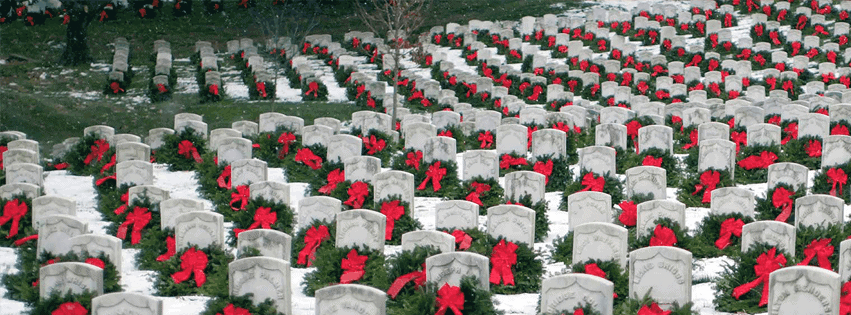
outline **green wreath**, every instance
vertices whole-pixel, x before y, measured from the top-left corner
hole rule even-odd
[[[681,248],[689,251],[693,242],[692,237],[688,233],[688,227],[682,227],[676,222],[669,218],[659,218],[654,221],[654,227],[660,225],[669,228],[673,231],[677,241],[673,247]],[[650,231],[643,236],[637,237],[629,243],[629,249],[632,250],[648,247],[650,246],[650,241],[654,236],[653,231]]]
[[[139,248],[142,244],[141,240],[147,238],[150,233],[160,230],[161,226],[159,204],[151,202],[149,198],[146,196],[141,199],[137,199],[128,205],[127,206],[123,213],[119,214],[112,213],[114,220],[107,226],[106,231],[108,235],[117,235],[117,232],[120,226],[125,222],[128,215],[133,212],[136,207],[147,208],[149,213],[151,213],[151,220],[145,225],[144,230],[141,231],[141,238],[138,244],[132,244],[132,231],[133,225],[127,226],[126,238],[122,242],[122,248]],[[155,235],[160,233],[154,233]]]
[[[627,300],[629,292],[629,279],[628,270],[624,270],[619,263],[613,260],[604,261],[597,259],[594,259],[583,262],[574,263],[571,268],[573,273],[585,273],[585,269],[587,265],[593,263],[595,264],[606,273],[606,279],[614,283],[614,293],[615,294],[614,303],[615,308]]]
[[[425,271],[423,268],[426,258],[435,255],[440,254],[440,250],[431,246],[426,247],[418,246],[411,250],[407,250],[387,257],[386,262],[387,275],[390,280],[391,284],[400,277],[409,273],[419,271]],[[387,306],[391,314],[404,311],[407,298],[418,291],[413,282],[407,282],[401,289],[395,299],[388,299]]]
[[[834,185],[827,175],[827,172],[831,169],[835,169],[842,170],[846,175],[851,175],[851,163],[846,163],[829,168],[823,168],[816,172],[811,190],[813,194],[825,194],[834,195],[830,192],[834,190]],[[851,203],[851,195],[849,192],[851,182],[847,181],[844,185],[839,182],[835,183],[835,193],[836,197],[842,198],[845,204]]]
[[[201,135],[190,129],[185,129],[179,133],[164,136],[164,143],[157,151],[157,163],[168,164],[169,171],[184,171],[195,170],[198,166],[194,158],[179,154],[179,144],[183,141],[188,141],[192,143],[198,152],[200,156],[204,156],[207,151],[207,140]]]
[[[231,246],[236,246],[237,240],[235,230],[240,229],[244,230],[250,228],[255,221],[254,217],[258,209],[262,207],[271,208],[270,212],[275,214],[276,219],[271,226],[271,229],[283,232],[291,236],[294,219],[294,212],[285,204],[276,202],[259,197],[257,198],[252,198],[248,203],[244,211],[231,211],[231,215],[228,221],[233,222],[233,228],[228,233],[227,243]]]
[[[20,207],[26,207],[26,213],[17,221],[18,229],[17,234],[13,236],[10,236],[12,224],[16,224],[13,219],[7,223],[11,226],[6,229],[6,225],[0,226],[0,246],[7,247],[12,247],[15,243],[17,241],[31,235],[36,235],[37,231],[33,228],[32,207],[33,206],[32,199],[27,197],[25,194],[17,194],[8,199],[0,198],[0,206],[5,207],[10,201],[12,205],[16,204]]]
[[[739,163],[746,158],[754,156],[758,157],[763,152],[770,152],[774,154],[779,158],[780,154],[780,146],[778,145],[767,146],[763,145],[756,145],[752,146],[742,146],[738,156],[736,170],[735,172],[736,176],[735,181],[739,184],[746,184],[765,183],[767,179],[768,168],[757,168],[749,170],[742,167]]]
[[[543,272],[543,264],[541,260],[536,259],[537,255],[530,246],[523,243],[514,243],[519,247],[515,250],[516,258],[516,264],[511,268],[514,276],[515,286],[500,285],[491,283],[491,291],[497,294],[539,293],[540,291]],[[486,241],[485,252],[481,254],[487,257],[491,256],[493,249],[503,238],[496,238],[488,236]],[[488,265],[493,269],[493,262]]]
[[[58,309],[62,304],[75,302],[78,303],[87,310],[88,315],[91,309],[91,301],[96,295],[96,293],[87,291],[80,294],[73,294],[69,291],[64,294],[64,295],[57,292],[52,293],[48,298],[37,300],[28,305],[31,307],[26,314],[33,315],[39,315],[50,314]]]
[[[461,184],[458,176],[457,165],[455,161],[434,161],[432,165],[437,162],[441,162],[441,168],[446,168],[446,174],[440,182],[441,187],[438,191],[434,191],[431,180],[424,182],[427,178],[426,173],[429,168],[429,164],[423,164],[417,172],[413,173],[415,178],[415,185],[421,185],[425,183],[424,189],[417,189],[421,186],[415,186],[415,196],[420,197],[431,197],[454,198],[458,194],[462,192]]]
[[[791,192],[795,193],[789,197],[792,201],[791,208],[791,213],[789,217],[785,222],[791,222],[794,226],[795,218],[795,202],[797,199],[806,195],[806,189],[795,190],[791,185],[784,183],[778,183],[776,187],[768,190],[765,198],[761,197],[756,197],[756,220],[774,220],[782,213],[782,208],[774,207],[772,199],[774,192],[781,187]]]
[[[501,315],[505,312],[497,309],[498,301],[492,299],[494,293],[486,289],[479,288],[479,280],[472,276],[466,276],[461,281],[460,289],[465,298],[463,307],[465,315]],[[397,313],[392,314],[411,315],[430,315],[435,314],[438,310],[438,306],[436,302],[437,293],[440,288],[434,283],[429,282],[419,290],[405,299],[405,306]]]
[[[503,201],[504,189],[499,184],[498,179],[485,179],[480,176],[477,176],[472,179],[462,182],[463,196],[458,196],[466,199],[464,200],[472,201],[471,199],[467,199],[477,190],[473,183],[486,185],[491,188],[478,194],[478,199],[483,203],[479,207],[479,215],[487,215],[487,208],[501,204]]]
[[[796,260],[802,262],[806,257],[804,253],[806,248],[814,241],[825,239],[830,239],[829,246],[833,246],[834,252],[828,258],[832,271],[839,272],[839,254],[840,243],[847,238],[846,231],[847,224],[834,224],[826,227],[814,226],[799,226],[796,230]],[[819,266],[821,262],[816,258],[812,258],[808,265],[811,266]]]
[[[306,164],[295,160],[295,155],[287,156],[287,157],[283,162],[283,166],[287,181],[290,183],[296,182],[309,183],[316,175],[317,170],[313,169]],[[324,161],[327,154],[327,148],[320,144],[313,144],[315,145],[303,146],[298,149],[303,150],[307,149]]]
[[[574,235],[572,230],[560,238],[555,238],[553,242],[552,260],[555,262],[562,262],[566,266],[572,265],[572,258]]]
[[[728,170],[715,170],[713,167],[703,172],[698,173],[694,172],[685,172],[686,176],[683,177],[677,195],[677,200],[684,203],[688,207],[703,207],[708,203],[703,203],[703,196],[706,192],[702,190],[694,194],[697,185],[701,184],[700,181],[700,177],[704,172],[713,171],[718,171],[720,179],[715,188],[729,187],[733,187],[733,183]]]
[[[422,225],[413,215],[413,210],[407,202],[402,201],[401,195],[392,195],[385,199],[375,201],[373,206],[374,210],[380,213],[384,203],[390,203],[398,201],[400,206],[402,206],[404,210],[404,214],[397,220],[395,220],[390,240],[386,240],[384,244],[391,245],[401,245],[401,241],[402,235],[408,232],[414,231],[422,229]]]
[[[317,251],[316,259],[314,263],[316,270],[306,274],[302,283],[303,287],[303,293],[311,297],[315,296],[315,291],[334,284],[340,283],[340,279],[343,273],[341,262],[352,250],[356,250],[358,255],[364,255],[368,257],[365,263],[364,270],[365,272],[361,279],[353,283],[366,285],[386,291],[389,286],[389,281],[387,271],[384,266],[385,258],[383,252],[378,250],[366,249],[359,247],[346,247],[342,248],[330,247],[324,248],[320,247]]]
[[[314,219],[310,224],[297,231],[293,238],[292,237],[293,242],[290,261],[293,268],[301,268],[308,267],[307,264],[298,264],[300,252],[305,248],[305,243],[304,241],[308,231],[312,228],[316,229],[323,225],[328,229],[329,235],[328,239],[322,241],[317,249],[317,254],[320,249],[325,250],[329,250],[335,247],[336,233],[336,222],[328,223]]]
[[[605,184],[602,192],[609,194],[612,198],[613,205],[619,203],[626,198],[623,192],[623,183],[616,176],[616,174],[610,174],[607,176],[603,176],[605,179]],[[568,185],[566,187],[563,193],[559,209],[563,211],[567,211],[567,199],[569,195],[583,190],[582,180],[587,174],[591,174],[591,172],[587,170],[581,170],[579,177]],[[594,174],[595,178],[600,176]]]
[[[662,159],[662,162],[660,167],[666,170],[666,178],[667,186],[672,186],[676,187],[683,173],[679,168],[679,164],[677,158],[665,150],[657,148],[652,148],[646,150],[639,154],[636,154],[632,151],[627,151],[622,154],[618,154],[617,172],[623,174],[629,169],[638,166],[643,166],[643,162],[648,156],[652,156],[653,158]]]
[[[552,159],[552,154],[538,156],[536,160],[542,163],[547,163],[548,161],[552,161],[552,171],[548,178],[545,187],[547,192],[558,192],[562,191],[573,181],[573,177],[569,167],[571,163],[567,157]],[[533,170],[537,162],[530,161],[531,170]]]
[[[66,153],[62,159],[68,164],[68,170],[70,174],[80,176],[95,175],[109,162],[111,157],[115,154],[115,150],[114,146],[110,146],[106,139],[102,139],[91,133],[86,135],[79,141]],[[107,148],[99,157],[92,151],[92,147]],[[85,160],[91,155],[90,163],[86,165]]]
[[[740,241],[740,237],[733,235],[730,238],[730,244],[722,250],[718,249],[715,245],[720,236],[721,224],[726,220],[731,218],[742,220],[744,224],[755,222],[752,217],[742,215],[741,213],[733,213],[720,215],[711,213],[702,220],[694,234],[690,245],[690,249],[695,259],[702,258],[729,256],[731,257],[739,255],[741,251]]]
[[[285,166],[286,160],[291,159],[301,147],[302,137],[289,128],[284,126],[278,126],[274,132],[262,132],[250,139],[255,145],[253,149],[253,156],[258,159],[267,162],[267,167],[281,167]],[[278,141],[284,133],[290,134],[293,138],[288,146],[284,151],[284,145]]]
[[[362,153],[363,156],[371,156],[379,158],[382,162],[382,167],[389,167],[393,156],[400,150],[400,145],[399,141],[394,141],[392,137],[388,134],[379,130],[371,129],[364,133],[358,128],[353,128],[351,134],[359,137],[360,138],[366,138],[370,139],[375,135],[377,143],[382,141],[386,144],[383,149],[371,152],[368,146],[367,140],[363,140]]]
[[[724,266],[724,270],[716,281],[715,286],[715,298],[713,302],[717,311],[728,312],[732,313],[739,312],[745,312],[751,314],[765,312],[767,307],[758,307],[763,286],[759,286],[744,294],[738,300],[732,296],[733,289],[745,283],[753,281],[757,278],[754,267],[757,263],[757,258],[762,254],[767,252],[773,247],[763,243],[758,243],[751,246],[750,250],[739,255],[731,257],[734,263]],[[794,257],[778,248],[776,251],[778,256],[782,254],[786,258],[787,262],[784,266],[793,266],[796,262]]]
[[[224,251],[215,245],[203,249],[199,249],[195,246],[178,251],[176,254],[159,266],[153,268],[157,273],[154,285],[158,296],[170,296],[203,295],[213,297],[226,297],[229,295],[228,286],[228,264],[234,260],[234,256],[228,252]],[[206,281],[199,287],[196,282],[194,277],[190,277],[186,280],[176,284],[172,275],[182,270],[181,265],[181,258],[189,249],[194,249],[207,255],[208,261],[204,270],[206,277]]]

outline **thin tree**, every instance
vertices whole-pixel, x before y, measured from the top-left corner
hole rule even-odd
[[[392,69],[393,101],[391,117],[391,122],[395,122],[397,116],[398,96],[397,92],[399,71],[401,70],[400,62],[402,58],[411,52],[414,45],[420,45],[419,41],[412,43],[409,39],[414,31],[424,24],[432,0],[365,0],[363,1],[356,1],[358,14],[364,24],[377,36],[388,35],[387,40],[393,65]]]
[[[319,6],[317,0],[309,0],[293,1],[277,0],[273,3],[255,7],[251,12],[253,19],[262,31],[267,40],[273,42],[273,47],[266,48],[281,49],[278,45],[280,38],[288,37],[292,43],[300,43],[319,23]],[[278,62],[274,62],[274,74],[273,79],[278,90],[277,83],[279,71]],[[277,92],[271,99],[273,105],[277,100]],[[272,56],[277,59],[277,54]]]

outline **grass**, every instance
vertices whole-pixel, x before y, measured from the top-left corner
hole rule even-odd
[[[308,125],[317,117],[332,117],[347,121],[357,109],[354,105],[318,102],[302,103],[262,103],[228,100],[216,103],[201,104],[198,95],[178,94],[169,102],[134,104],[129,96],[105,97],[99,93],[106,86],[106,73],[87,66],[61,67],[56,64],[65,42],[65,28],[58,17],[38,26],[27,27],[20,21],[0,26],[0,58],[14,57],[0,69],[0,130],[18,130],[28,134],[30,138],[41,142],[44,150],[68,137],[79,137],[86,126],[101,124],[115,127],[117,133],[131,133],[145,137],[149,129],[173,126],[173,115],[180,112],[193,112],[204,116],[210,130],[225,127],[238,120],[256,120],[260,113],[274,111],[302,117]],[[118,36],[127,38],[131,44],[130,64],[135,67],[152,67],[151,53],[154,40],[163,39],[170,41],[174,58],[185,58],[194,52],[194,43],[198,40],[210,41],[217,49],[224,50],[228,40],[249,37],[262,43],[264,36],[252,19],[252,12],[235,8],[235,1],[227,2],[225,14],[210,15],[203,12],[200,0],[190,16],[175,18],[167,4],[154,19],[140,19],[128,10],[119,10],[118,20],[102,23],[94,20],[88,30],[91,53],[96,63],[110,63],[112,56],[111,42]],[[434,26],[454,22],[464,24],[471,20],[519,20],[523,15],[538,16],[549,13],[557,13],[582,4],[561,0],[435,0],[431,12],[438,13],[429,18],[421,30],[425,31]],[[341,41],[345,31],[367,29],[355,15],[349,1],[323,8],[320,23],[311,33],[316,34],[326,33]],[[150,74],[139,70],[128,88],[135,90],[147,89]],[[79,97],[81,93],[91,97]]]

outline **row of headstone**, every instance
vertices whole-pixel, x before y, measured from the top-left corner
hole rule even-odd
[[[110,71],[108,75],[108,81],[109,87],[112,91],[114,95],[123,92],[127,85],[127,80],[130,75],[129,56],[129,43],[123,36],[115,39],[114,45],[115,47],[113,58]]]
[[[169,93],[173,88],[170,83],[171,79],[175,79],[172,76],[173,56],[171,52],[171,47],[170,43],[164,40],[156,40],[154,43],[154,52],[155,60],[154,75],[151,80],[154,88],[157,91],[151,91],[157,95]]]
[[[215,54],[215,50],[210,42],[204,41],[197,41],[195,45],[195,51],[198,55],[200,61],[199,68],[201,75],[198,80],[202,80],[199,84],[201,87],[203,92],[211,96],[210,99],[220,98],[223,93],[223,88],[221,75],[219,71],[218,58]]]

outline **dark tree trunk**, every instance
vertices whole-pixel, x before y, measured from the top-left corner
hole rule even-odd
[[[89,10],[88,6],[76,2],[71,4],[71,8],[67,11],[70,16],[70,20],[67,26],[66,35],[66,47],[60,59],[60,64],[73,66],[88,63],[93,60],[91,56],[87,40],[87,29],[93,17]]]

